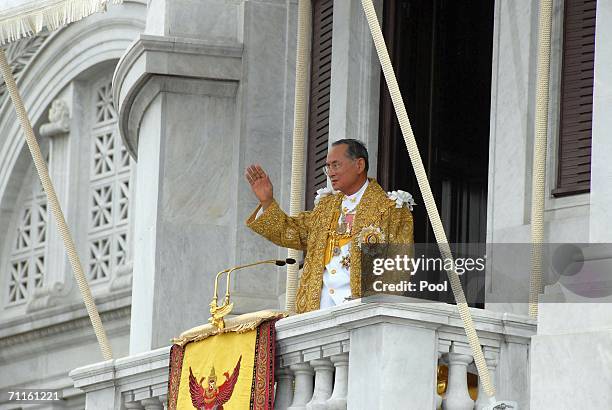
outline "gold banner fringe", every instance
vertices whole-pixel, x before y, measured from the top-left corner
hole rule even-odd
[[[184,332],[177,338],[172,339],[172,343],[182,346],[188,343],[203,340],[211,336],[228,332],[243,333],[256,329],[262,322],[274,319],[280,319],[288,316],[289,312],[283,311],[263,310],[249,313],[225,319],[225,328],[220,329],[209,323],[195,327]]]

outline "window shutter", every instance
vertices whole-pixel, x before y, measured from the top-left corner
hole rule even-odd
[[[561,84],[561,107],[557,178],[557,187],[552,193],[556,196],[562,196],[582,193],[590,191],[591,145],[595,36],[596,0],[565,0],[565,7],[563,61]]]
[[[326,177],[321,168],[325,165],[328,148],[329,115],[332,47],[333,5],[333,0],[318,0],[313,2],[313,18],[310,97],[306,186],[306,209],[313,209],[316,190],[326,185]]]

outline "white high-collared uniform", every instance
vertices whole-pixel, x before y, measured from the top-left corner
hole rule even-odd
[[[323,275],[323,282],[320,305],[320,309],[336,306],[346,301],[351,296],[350,279],[350,266],[348,269],[342,265],[342,259],[350,254],[351,241],[340,248],[340,254],[332,257],[330,261],[326,266]],[[367,179],[364,185],[355,193],[349,196],[345,195],[341,205],[346,214],[355,214],[358,205],[369,183]],[[339,217],[338,223],[341,222]]]

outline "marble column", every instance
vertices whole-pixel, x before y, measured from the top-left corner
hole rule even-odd
[[[596,17],[595,56],[593,102],[592,142],[591,157],[591,197],[589,235],[590,242],[612,243],[612,233],[609,228],[612,224],[612,210],[610,206],[612,202],[612,167],[609,160],[612,155],[612,141],[610,137],[610,130],[612,126],[612,118],[610,114],[612,107],[612,74],[609,69],[612,62],[612,30],[606,23],[612,16],[612,2],[608,0],[598,0]]]
[[[612,154],[612,143],[609,132],[612,121],[612,73],[609,68],[612,63],[612,27],[607,23],[612,17],[612,0],[598,0],[596,13],[595,52],[592,131],[591,180],[588,241],[593,244],[600,243],[583,249],[584,263],[580,271],[565,280],[572,283],[570,288],[586,290],[582,295],[556,291],[543,295],[539,305],[538,334],[533,337],[529,354],[531,369],[531,409],[548,408],[607,408],[612,401],[612,330],[612,304],[610,274],[612,270],[612,234],[609,228],[612,223],[612,212],[610,205],[612,198],[612,169],[609,158]],[[567,303],[568,298],[580,303]]]
[[[279,178],[286,170],[285,144],[287,121],[293,115],[288,107],[287,85],[294,74],[290,64],[292,48],[287,39],[288,26],[293,24],[294,5],[284,1],[152,0],[149,4],[145,31],[125,53],[115,71],[113,92],[119,115],[120,132],[127,148],[137,161],[135,208],[132,310],[130,353],[134,354],[166,345],[182,331],[207,322],[215,272],[243,263],[274,257],[281,251],[250,233],[243,224],[256,201],[243,177],[244,167],[251,162],[261,162],[273,177],[279,201],[283,200],[283,181]],[[280,270],[272,267],[238,272],[233,283],[234,313],[278,307]]]

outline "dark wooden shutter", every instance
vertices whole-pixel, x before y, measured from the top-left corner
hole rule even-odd
[[[308,138],[306,193],[306,209],[312,209],[314,205],[314,198],[318,189],[326,185],[326,177],[321,168],[325,165],[328,148],[329,115],[330,95],[332,43],[333,9],[333,0],[315,0],[313,4],[313,17],[310,100]]]
[[[561,112],[558,157],[557,187],[551,192],[556,196],[562,196],[588,192],[590,187],[592,113],[594,65],[596,0],[565,0],[565,7],[563,55],[561,86]]]

